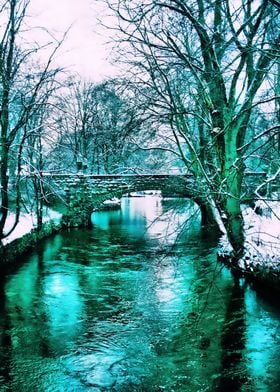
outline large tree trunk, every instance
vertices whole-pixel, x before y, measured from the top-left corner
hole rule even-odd
[[[244,221],[241,208],[241,189],[245,168],[243,160],[237,155],[236,140],[237,131],[233,129],[225,134],[225,158],[223,170],[223,184],[226,184],[222,188],[223,211],[224,211],[226,217],[224,221],[229,241],[233,248],[235,258],[237,259],[241,258],[244,254],[245,233],[244,228]]]
[[[1,158],[0,178],[1,192],[1,198],[0,219],[0,241],[4,236],[4,228],[7,218],[9,206],[8,201],[8,154],[7,149],[3,142],[2,141]]]
[[[240,259],[244,254],[245,233],[244,228],[244,221],[239,201],[231,199],[227,201],[226,216],[226,220],[225,225],[229,241],[232,246],[234,251],[234,255],[236,259]]]

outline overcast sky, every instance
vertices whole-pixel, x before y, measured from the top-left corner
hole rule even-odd
[[[105,43],[107,39],[104,34],[98,26],[98,17],[102,17],[102,12],[101,7],[97,0],[31,0],[29,8],[28,14],[33,17],[32,24],[45,27],[54,32],[56,36],[61,37],[62,33],[71,25],[73,26],[68,34],[67,40],[64,44],[59,56],[59,65],[70,67],[73,70],[78,72],[85,77],[95,81],[99,81],[113,72],[113,68],[109,63],[109,50]],[[36,32],[38,38],[39,33]]]

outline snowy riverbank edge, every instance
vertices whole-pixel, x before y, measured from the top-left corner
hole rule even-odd
[[[220,249],[218,253],[218,259],[235,271],[249,280],[275,290],[280,290],[280,202],[274,202],[258,202],[254,209],[247,207],[244,208],[243,213],[245,224],[245,232],[246,236],[245,247],[245,256],[237,261],[232,258],[232,249],[224,236],[220,242]]]
[[[16,228],[11,234],[11,235],[4,239],[0,245],[0,254],[1,268],[13,264],[15,259],[19,259],[21,255],[35,247],[41,239],[45,238],[63,229],[63,215],[53,210],[48,210],[44,217],[43,222],[42,229],[38,232],[34,226],[34,217],[30,214],[22,214],[20,217],[19,223]],[[11,215],[8,224],[12,224],[13,216]]]

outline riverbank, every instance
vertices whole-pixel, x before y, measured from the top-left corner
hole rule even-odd
[[[245,253],[244,257],[236,262],[232,258],[232,249],[224,236],[221,240],[221,248],[218,254],[218,259],[223,262],[231,268],[251,281],[280,291],[280,203],[275,201],[265,202],[259,201],[256,205],[254,210],[248,207],[244,208],[243,213],[245,224],[246,241],[245,242]]]
[[[36,227],[36,217],[32,214],[21,214],[20,217],[19,222],[15,229],[9,236],[2,240],[0,247],[0,255],[1,265],[7,265],[27,251],[35,247],[38,242],[39,241],[62,229],[62,214],[52,209],[45,208],[42,228],[39,233]],[[7,221],[7,231],[11,228],[14,222],[14,214],[9,214]]]

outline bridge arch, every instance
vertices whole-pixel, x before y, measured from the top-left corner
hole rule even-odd
[[[190,198],[196,201],[197,195],[192,175],[175,175],[161,174],[151,175],[147,174],[141,175],[88,175],[76,174],[74,175],[57,175],[51,177],[51,181],[55,181],[55,187],[61,189],[66,203],[66,210],[64,218],[64,222],[67,227],[80,227],[88,225],[92,211],[99,208],[105,200],[115,197],[119,198],[125,194],[133,192],[152,190],[160,190],[163,195],[169,195]]]
[[[182,175],[166,174],[152,174],[104,175],[89,175],[78,173],[72,174],[50,175],[49,180],[54,183],[53,188],[58,188],[62,190],[66,203],[66,212],[64,218],[64,223],[66,227],[80,227],[89,225],[91,213],[94,209],[98,209],[104,201],[116,197],[120,198],[123,194],[140,191],[151,190],[161,190],[164,195],[170,195],[189,198],[193,200],[200,208],[201,214],[202,225],[218,228],[216,220],[213,214],[213,208],[209,204],[205,196],[208,192],[208,189],[204,189],[202,182],[198,183],[191,174]],[[260,176],[263,177],[264,173],[248,173],[246,180],[254,180]],[[247,194],[250,188],[245,181],[245,187]]]

